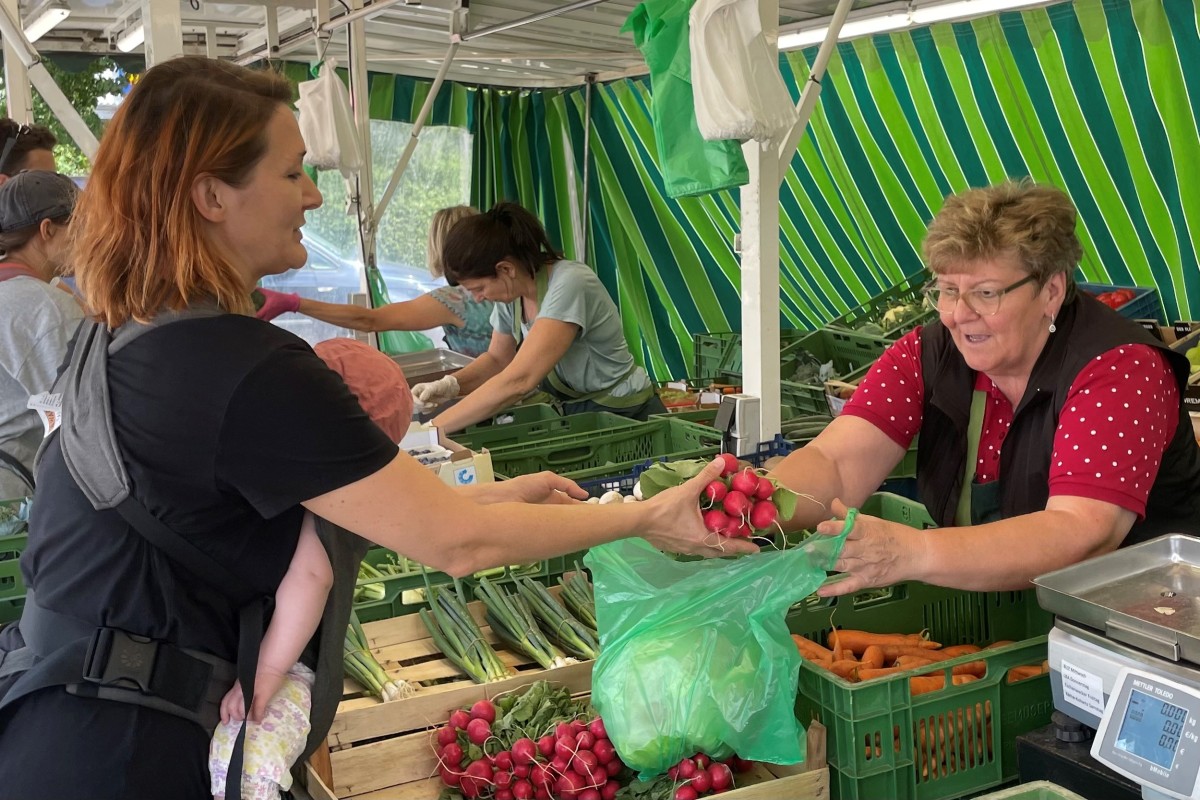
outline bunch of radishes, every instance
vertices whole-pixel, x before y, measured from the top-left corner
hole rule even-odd
[[[492,800],[613,800],[621,786],[615,777],[624,769],[599,717],[586,722],[579,720],[558,723],[552,732],[538,739],[520,738],[508,745],[491,734],[497,710],[489,700],[480,700],[468,710],[457,710],[450,715],[448,724],[438,730],[436,736],[441,778],[446,785],[458,788],[464,798],[488,798]],[[476,748],[463,749],[463,737]],[[480,753],[480,757],[472,759],[470,749]]]
[[[779,488],[771,479],[759,474],[751,467],[739,468],[739,462],[733,454],[725,453],[717,457],[725,461],[721,477],[708,484],[703,491],[701,497],[704,525],[711,531],[728,537],[749,538],[762,531],[776,528],[780,510],[773,498]]]
[[[668,779],[678,784],[674,794],[674,800],[693,800],[711,794],[719,794],[733,788],[733,772],[747,772],[754,764],[734,756],[722,761],[713,761],[705,754],[698,754],[690,758],[684,758],[676,765],[668,769],[667,774]]]

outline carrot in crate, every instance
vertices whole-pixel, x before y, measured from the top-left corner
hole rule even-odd
[[[878,634],[860,630],[840,629],[835,629],[828,635],[828,643],[830,648],[836,651],[843,649],[850,649],[856,654],[861,654],[869,647],[873,645],[884,646],[905,646],[919,648],[937,649],[941,644],[929,640],[925,634]]]

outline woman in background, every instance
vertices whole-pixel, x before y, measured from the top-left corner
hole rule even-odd
[[[327,303],[303,298],[297,294],[258,289],[267,300],[257,314],[260,319],[270,320],[283,313],[297,312],[337,326],[365,332],[404,331],[421,331],[442,326],[448,349],[475,358],[487,351],[491,338],[492,302],[475,300],[471,293],[458,286],[445,286],[408,301],[387,304],[378,308],[365,308],[350,304]],[[480,213],[472,207],[461,205],[441,209],[434,214],[430,226],[427,245],[428,269],[433,277],[440,278],[444,275],[443,252],[448,232],[458,221]]]

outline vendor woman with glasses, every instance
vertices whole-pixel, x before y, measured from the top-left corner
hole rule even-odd
[[[783,483],[825,504],[802,504],[788,526],[837,534],[849,507],[859,506],[878,488],[919,434],[917,483],[920,498],[939,527],[925,531],[858,514],[836,568],[848,577],[821,589],[823,595],[839,595],[909,580],[968,590],[1024,589],[1039,574],[1169,532],[1196,532],[1200,526],[1200,450],[1181,400],[1190,365],[1137,325],[1077,289],[1071,276],[1081,257],[1074,206],[1060,189],[1024,180],[951,195],[929,226],[922,253],[934,276],[924,293],[941,318],[902,337],[881,356],[835,421],[810,444],[787,457],[773,473]]]

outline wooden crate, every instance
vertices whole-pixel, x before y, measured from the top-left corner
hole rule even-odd
[[[331,787],[334,797],[356,797],[430,776],[436,763],[426,730],[442,725],[454,709],[471,706],[474,702],[518,689],[546,678],[579,694],[590,690],[592,661],[545,671],[526,657],[504,648],[484,621],[483,604],[473,601],[467,607],[503,662],[517,673],[506,681],[477,685],[442,655],[416,613],[362,625],[372,652],[389,676],[413,682],[443,681],[423,687],[411,698],[384,703],[365,693],[355,681],[345,680],[342,699],[327,739],[328,752],[320,751],[310,762],[324,785]],[[549,590],[557,596],[561,590],[557,585]],[[396,796],[389,792],[372,798]]]

